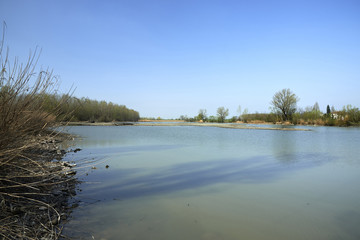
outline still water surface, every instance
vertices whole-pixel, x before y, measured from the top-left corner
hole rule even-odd
[[[80,206],[74,210],[72,219],[66,227],[64,232],[76,238],[91,239],[155,239],[159,240],[178,239],[198,240],[213,239],[233,240],[242,239],[327,239],[360,239],[360,128],[348,128],[310,127],[313,131],[283,131],[181,126],[176,127],[150,126],[79,126],[69,128],[68,132],[81,136],[74,144],[83,150],[75,154],[69,154],[66,160],[97,160],[95,169],[80,178],[86,182],[81,184],[77,198],[81,200]]]

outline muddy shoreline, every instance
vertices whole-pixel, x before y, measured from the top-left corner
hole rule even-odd
[[[62,238],[62,229],[70,215],[73,208],[77,206],[77,202],[74,198],[76,194],[76,188],[79,182],[76,177],[76,164],[71,162],[66,162],[62,160],[66,153],[77,150],[60,149],[60,144],[65,141],[71,141],[74,137],[66,134],[53,133],[43,135],[33,136],[26,140],[27,148],[17,154],[15,159],[12,159],[12,165],[8,165],[6,171],[1,168],[0,191],[0,239],[57,239]]]

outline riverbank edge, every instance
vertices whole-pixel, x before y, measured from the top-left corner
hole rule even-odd
[[[267,127],[249,126],[245,126],[241,124],[221,123],[205,123],[183,122],[172,123],[158,122],[154,123],[148,122],[144,122],[140,123],[134,122],[97,122],[93,123],[89,122],[70,122],[65,124],[68,126],[171,126],[184,126],[207,127],[217,127],[222,128],[239,129],[262,130],[270,130],[293,131],[311,131],[311,129],[301,128],[293,128],[285,127],[289,124],[280,125],[270,124],[265,124],[267,125],[276,126],[280,127]]]
[[[27,170],[30,174],[26,178],[24,182],[12,184],[10,180],[8,188],[2,184],[2,189],[0,192],[0,207],[1,211],[0,218],[0,235],[6,239],[57,239],[62,238],[62,230],[71,214],[72,210],[77,207],[77,203],[74,199],[76,192],[76,187],[79,183],[76,174],[76,164],[71,162],[64,161],[63,158],[67,153],[79,151],[76,149],[61,149],[60,144],[66,141],[72,142],[75,136],[60,132],[52,131],[48,133],[31,137],[25,140],[29,146],[23,154],[19,155],[15,162],[28,161],[32,163]],[[19,177],[10,173],[2,179],[16,179]]]

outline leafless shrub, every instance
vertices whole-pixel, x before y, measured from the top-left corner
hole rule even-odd
[[[36,73],[36,66],[40,54],[38,50],[30,54],[25,64],[19,63],[18,58],[10,63],[9,56],[9,49],[4,49],[4,33],[0,45],[0,171],[0,239],[58,239],[62,230],[59,224],[63,217],[62,213],[68,211],[67,203],[69,196],[73,196],[76,181],[68,168],[61,165],[61,161],[56,163],[50,161],[59,154],[55,141],[56,132],[49,130],[54,125],[58,108],[63,102],[61,102],[50,111],[43,111],[45,100],[44,96],[51,94],[56,90],[57,80],[52,71],[43,69]]]

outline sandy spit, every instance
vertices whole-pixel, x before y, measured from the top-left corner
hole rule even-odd
[[[217,127],[221,128],[240,129],[266,130],[270,130],[291,131],[311,131],[311,129],[303,128],[292,128],[284,127],[281,125],[276,125],[276,127],[270,127],[275,125],[269,125],[269,127],[258,126],[249,126],[241,124],[216,123],[211,123],[179,122],[170,123],[168,122],[155,122],[157,123],[149,122],[150,123],[144,122],[140,123],[128,122],[109,122],[105,123],[101,122],[92,123],[86,122],[71,122],[64,125],[73,126],[185,126],[208,127]]]

